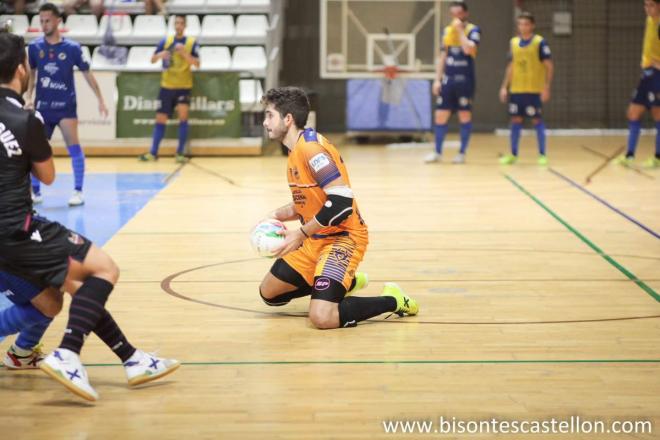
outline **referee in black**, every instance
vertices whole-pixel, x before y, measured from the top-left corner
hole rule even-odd
[[[30,172],[47,185],[55,180],[55,169],[50,146],[39,114],[25,109],[21,96],[27,89],[30,70],[26,57],[24,40],[20,37],[6,32],[0,32],[0,269],[24,278],[42,289],[50,287],[68,292],[73,296],[70,307],[68,323],[60,346],[45,358],[40,368],[74,393],[90,401],[96,400],[99,396],[91,386],[79,356],[85,339],[91,331],[98,335],[121,359],[124,364],[130,384],[143,383],[142,376],[150,380],[163,376],[179,367],[178,361],[157,358],[146,359],[146,353],[136,349],[129,343],[104,306],[119,277],[119,269],[110,257],[86,238],[57,223],[38,216],[33,211],[30,189]]]

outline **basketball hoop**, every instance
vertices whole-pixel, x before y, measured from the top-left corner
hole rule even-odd
[[[398,66],[394,65],[390,65],[392,66],[385,66],[383,70],[383,73],[386,79],[391,80],[396,79],[398,75],[399,71]]]

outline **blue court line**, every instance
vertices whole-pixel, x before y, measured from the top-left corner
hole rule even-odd
[[[615,212],[628,220],[647,232],[653,236],[657,239],[660,239],[660,235],[656,232],[631,216],[625,213],[597,195],[591,192],[581,185],[566,176],[551,168],[550,167],[549,171],[558,177],[562,179],[591,197],[607,207],[611,210]]]
[[[85,205],[77,207],[68,207],[67,202],[73,188],[73,175],[64,173],[58,175],[56,182],[51,186],[42,185],[43,203],[35,206],[37,212],[50,220],[59,222],[68,228],[86,236],[97,245],[102,246],[107,242],[151,200],[166,186],[165,173],[86,173],[84,190]]]

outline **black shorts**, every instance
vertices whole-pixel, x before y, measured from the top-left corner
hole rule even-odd
[[[70,259],[82,262],[85,258],[92,244],[87,238],[68,229],[59,223],[50,221],[44,218],[35,216],[31,220],[25,230],[16,231],[10,236],[0,238],[0,269],[22,277],[31,282],[42,289],[48,287],[61,288],[67,276]]]
[[[176,106],[180,104],[190,104],[191,89],[167,89],[161,87],[158,98],[159,102],[157,113],[164,113],[171,117]]]

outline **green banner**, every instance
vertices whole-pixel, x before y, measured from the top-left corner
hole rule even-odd
[[[206,139],[220,137],[241,137],[241,112],[239,94],[239,76],[235,73],[194,72],[194,83],[191,95],[189,118],[189,139]],[[117,108],[117,138],[136,138],[151,137],[155,122],[155,114],[158,107],[158,96],[160,88],[160,73],[134,72],[121,72],[117,78],[118,97]],[[166,138],[177,138],[178,121],[175,111],[167,126]]]

